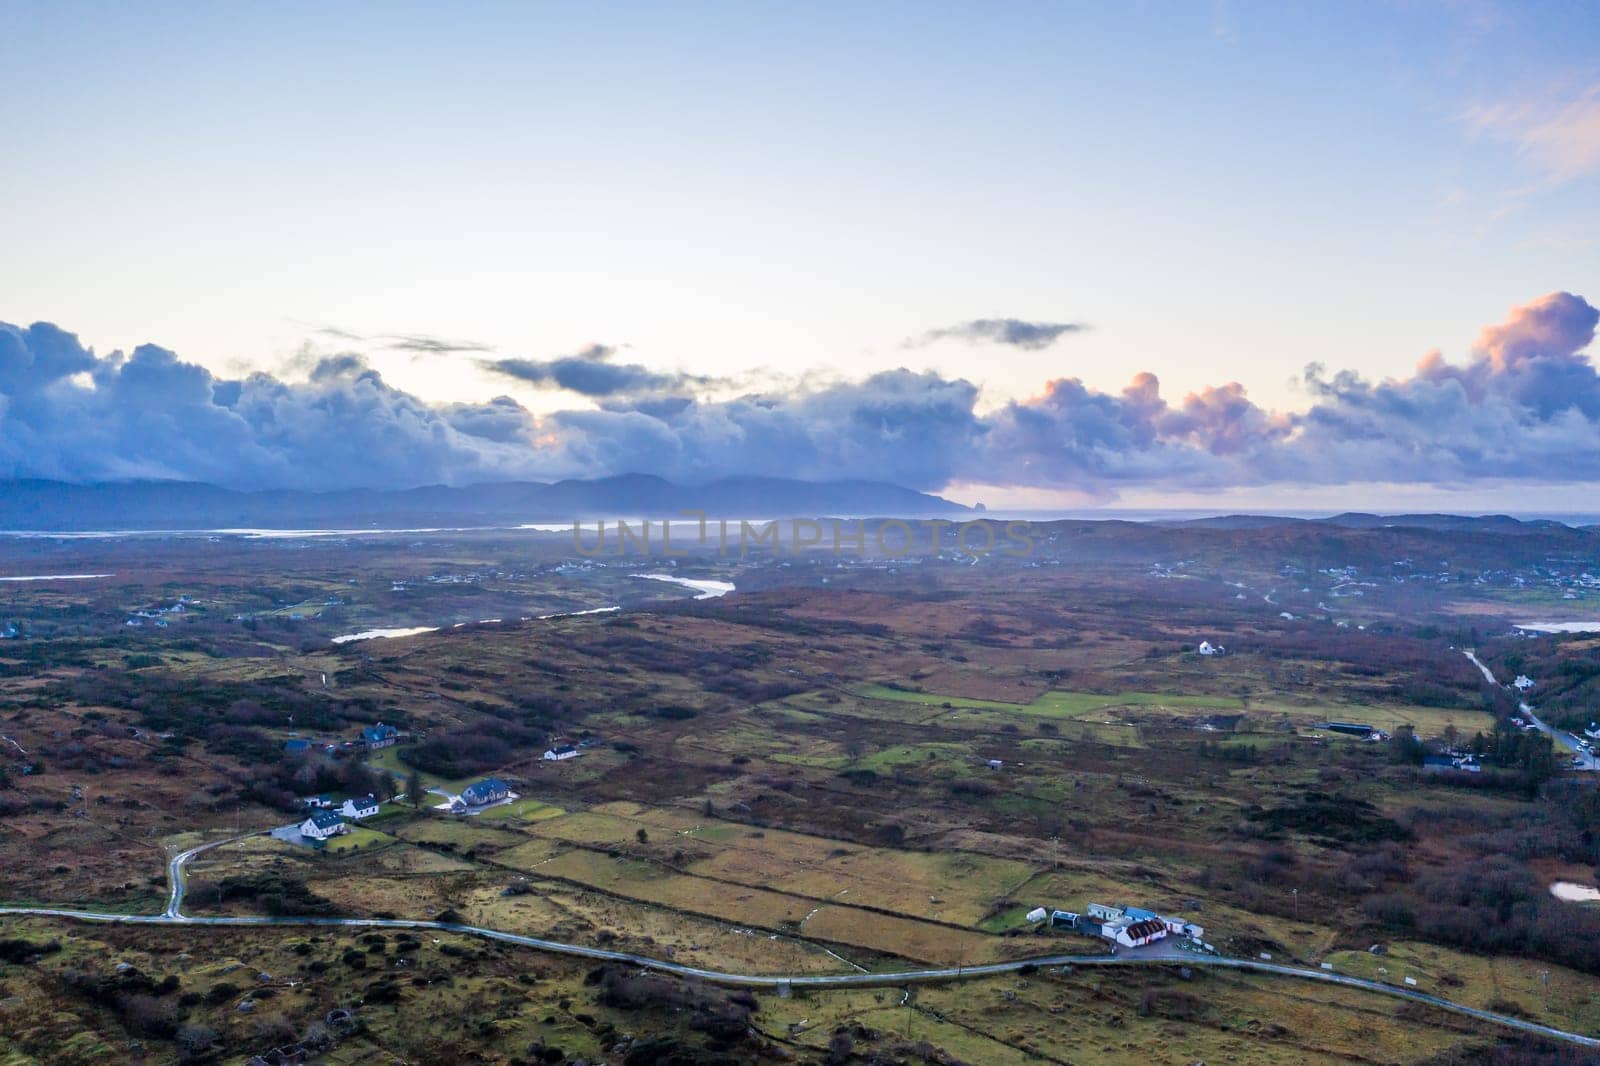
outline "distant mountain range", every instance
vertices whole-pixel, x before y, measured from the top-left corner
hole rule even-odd
[[[154,530],[244,528],[403,528],[514,525],[518,523],[676,516],[683,510],[701,510],[712,516],[755,518],[843,516],[920,516],[966,514],[969,509],[952,501],[887,483],[864,481],[809,482],[774,478],[730,478],[699,485],[678,485],[652,475],[628,475],[592,480],[490,483],[460,487],[432,486],[403,490],[358,490],[330,492],[287,490],[236,491],[200,482],[137,481],[78,484],[46,480],[0,481],[0,529],[21,531]]]
[[[1251,529],[1294,524],[1327,525],[1356,529],[1407,528],[1445,532],[1517,534],[1571,528],[1565,523],[1548,519],[1520,519],[1503,514],[1474,516],[1437,513],[1388,515],[1349,512],[1322,518],[1300,518],[1242,514],[1186,520],[1166,523],[1200,528],[1233,529]]]

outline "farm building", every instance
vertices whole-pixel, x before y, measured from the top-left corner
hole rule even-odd
[[[399,735],[398,730],[393,727],[380,722],[376,725],[364,728],[361,732],[360,738],[367,747],[376,749],[393,745],[397,742]]]
[[[1025,914],[1025,920],[1031,923],[1037,923],[1045,921],[1050,914],[1044,907],[1037,907]]]
[[[302,803],[305,807],[315,809],[328,809],[334,807],[334,801],[331,795],[325,794],[302,797]]]
[[[1369,725],[1357,723],[1337,722],[1330,721],[1323,726],[1330,731],[1359,737],[1369,740],[1381,740],[1387,738],[1383,731]]]
[[[357,798],[347,798],[341,807],[339,812],[343,817],[359,820],[378,815],[380,808],[380,802],[371,794]]]
[[[577,757],[580,753],[576,748],[570,745],[559,745],[546,750],[542,758],[547,761],[561,761]]]
[[[310,741],[302,738],[288,739],[284,744],[284,752],[288,755],[306,754],[310,747]]]
[[[464,788],[460,797],[468,807],[483,806],[502,801],[510,795],[509,787],[500,779],[491,777]]]
[[[1203,928],[1180,918],[1165,916],[1144,908],[1133,906],[1118,907],[1092,903],[1087,909],[1089,917],[1102,921],[1100,935],[1128,946],[1138,946],[1126,943],[1121,937],[1126,930],[1149,923],[1154,923],[1162,928],[1160,935],[1140,940],[1141,944],[1171,934],[1198,941],[1203,938]]]
[[[1198,648],[1198,653],[1203,656],[1213,656],[1225,654],[1225,649],[1219,645],[1213,645],[1207,641],[1202,641]]]
[[[319,810],[301,824],[300,832],[303,837],[316,840],[324,840],[347,831],[345,821],[340,815],[331,811]]]
[[[1142,946],[1166,937],[1168,933],[1168,926],[1160,920],[1149,918],[1125,924],[1110,925],[1104,926],[1102,936],[1109,932],[1119,945],[1130,947]]]
[[[1080,915],[1076,913],[1060,910],[1053,910],[1050,915],[1050,924],[1052,928],[1077,928],[1079,923]]]

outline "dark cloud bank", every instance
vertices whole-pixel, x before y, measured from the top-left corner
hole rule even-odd
[[[617,349],[608,345],[594,344],[574,354],[547,360],[512,358],[480,361],[480,365],[493,372],[542,387],[566,390],[591,398],[605,398],[621,396],[672,395],[714,384],[713,379],[688,374],[656,372],[637,364],[620,364],[613,361]]]
[[[0,477],[42,477],[76,481],[151,478],[198,480],[238,487],[387,487],[652,472],[684,483],[731,475],[882,479],[925,490],[965,481],[1114,493],[1119,486],[1212,489],[1278,483],[1402,482],[1460,484],[1486,478],[1557,482],[1600,480],[1600,379],[1586,354],[1600,314],[1578,295],[1554,293],[1514,309],[1504,323],[1484,330],[1463,364],[1429,355],[1410,377],[1375,381],[1313,365],[1304,372],[1312,403],[1304,412],[1275,413],[1254,405],[1236,382],[1168,401],[1153,375],[1140,374],[1121,392],[1100,392],[1071,377],[1051,380],[1039,395],[980,416],[974,384],[901,369],[814,389],[707,402],[689,394],[705,380],[616,362],[612,350],[599,347],[555,360],[498,360],[493,369],[512,377],[594,398],[602,406],[536,418],[508,397],[477,404],[430,404],[391,387],[359,357],[339,356],[316,363],[305,382],[286,382],[265,374],[225,380],[154,345],[98,357],[55,325],[0,326]]]

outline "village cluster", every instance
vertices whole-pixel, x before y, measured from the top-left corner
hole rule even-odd
[[[300,836],[311,841],[322,841],[349,832],[349,822],[375,817],[381,809],[381,802],[371,794],[357,798],[347,798],[341,803],[327,795],[304,797],[302,803],[313,812],[299,825]],[[463,788],[459,795],[448,795],[434,809],[453,814],[469,814],[519,798],[506,782],[497,777],[489,777]]]
[[[1144,908],[1090,903],[1084,913],[1037,907],[1025,915],[1025,920],[1041,928],[1066,929],[1110,940],[1114,945],[1131,948],[1142,947],[1171,936],[1182,938],[1185,946],[1192,950],[1215,952],[1204,940],[1204,928],[1185,919],[1165,916]]]
[[[301,797],[301,803],[311,813],[297,826],[300,837],[309,842],[321,842],[350,832],[350,823],[363,821],[379,814],[383,801],[371,794],[340,800],[328,794]],[[447,814],[468,815],[520,798],[505,781],[497,777],[488,777],[465,787],[456,795],[437,789],[429,789],[444,798],[433,809]],[[342,748],[376,750],[392,746],[409,735],[381,722],[362,729],[357,739],[340,742],[320,742],[294,737],[285,743],[286,754],[302,754],[315,750],[331,753]],[[560,742],[554,744],[543,753],[543,761],[563,762],[580,756],[590,740],[577,745]]]

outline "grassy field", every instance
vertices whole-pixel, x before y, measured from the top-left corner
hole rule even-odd
[[[1234,698],[1136,692],[1124,692],[1110,695],[1081,692],[1049,691],[1030,703],[1020,704],[956,697],[871,683],[854,688],[855,694],[868,699],[911,703],[926,706],[1019,713],[1055,719],[1073,718],[1099,711],[1125,707],[1149,707],[1165,709],[1190,709],[1223,710],[1241,707],[1243,702]]]
[[[1367,951],[1337,951],[1320,960],[1332,964],[1337,972],[1402,986],[1406,977],[1415,978],[1419,990],[1473,1006],[1553,1024],[1572,1026],[1586,1032],[1600,1031],[1600,990],[1592,977],[1561,967],[1514,957],[1489,957],[1469,954],[1424,943],[1397,941],[1384,943],[1385,954],[1375,955]]]
[[[328,854],[343,854],[360,850],[370,850],[394,843],[395,838],[366,827],[351,825],[346,832],[331,838],[323,843],[322,850]]]

